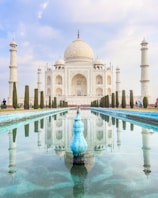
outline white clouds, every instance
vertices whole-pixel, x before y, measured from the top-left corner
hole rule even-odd
[[[20,75],[19,80],[22,87],[29,80],[35,87],[36,77],[36,70],[38,65],[43,66],[47,62],[51,65],[59,56],[63,56],[63,53],[67,44],[73,40],[78,28],[81,30],[81,38],[90,44],[94,50],[96,56],[106,60],[106,62],[112,62],[115,68],[118,64],[121,69],[121,78],[122,88],[133,89],[139,93],[140,84],[139,79],[140,81],[140,43],[144,37],[149,43],[149,61],[152,78],[151,83],[153,88],[156,83],[158,70],[157,68],[158,62],[157,56],[158,52],[158,16],[157,12],[158,8],[158,1],[152,0],[82,0],[78,1],[70,0],[51,1],[47,0],[27,2],[27,1],[16,0],[10,7],[5,6],[5,1],[0,1],[0,3],[4,2],[0,9],[0,16],[1,20],[0,29],[0,71],[9,72],[9,42],[14,38],[18,45],[17,50],[17,59]],[[6,81],[8,86],[8,78],[6,75]],[[132,82],[135,78],[136,85]],[[13,5],[15,15],[13,16]],[[6,16],[3,13],[5,10]]]
[[[140,10],[143,6],[143,1],[141,0],[134,1],[132,0],[109,0],[111,1],[105,0],[81,0],[76,3],[76,1],[70,0],[69,1],[65,1],[64,6],[64,10],[66,6],[68,10],[69,11],[64,13],[64,17],[66,15],[68,19],[72,20],[74,22],[81,22],[86,23],[93,22],[91,23],[98,22],[107,22],[105,23],[113,22],[117,22],[121,20],[127,18],[125,17],[129,15],[129,13],[134,12]]]
[[[49,1],[47,1],[41,4],[41,8],[38,12],[38,15],[37,15],[39,19],[41,19],[45,10],[47,7],[49,3]]]

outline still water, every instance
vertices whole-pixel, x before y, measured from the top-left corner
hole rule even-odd
[[[70,110],[69,112],[45,117],[40,119],[18,127],[5,132],[0,133],[0,197],[7,198],[69,198],[120,198],[154,198],[158,197],[158,132],[148,129],[120,120],[94,113],[88,110],[81,110],[81,117],[84,124],[84,136],[88,145],[88,149],[85,155],[85,165],[81,166],[75,166],[72,162],[72,154],[70,150],[70,145],[73,135],[73,130],[72,126],[76,114],[76,110]]]

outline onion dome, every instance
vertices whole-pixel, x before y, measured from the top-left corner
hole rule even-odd
[[[64,55],[64,59],[66,63],[74,62],[79,61],[81,62],[92,63],[94,57],[93,52],[93,51],[89,45],[78,37],[78,38],[71,43],[66,49]]]
[[[58,65],[64,65],[65,63],[63,59],[58,59],[55,63],[56,67]]]
[[[103,61],[101,59],[97,58],[96,60],[95,58],[94,65],[104,65]]]

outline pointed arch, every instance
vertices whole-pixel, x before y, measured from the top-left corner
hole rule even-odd
[[[86,77],[80,74],[75,75],[72,79],[71,84],[71,95],[78,96],[86,96],[87,94],[87,81]]]
[[[110,96],[112,92],[110,88],[107,89],[107,94]]]
[[[97,75],[96,78],[96,84],[103,84],[103,79],[101,75]]]
[[[56,77],[56,84],[60,84],[58,85],[62,84],[62,76],[58,75]]]
[[[107,84],[110,85],[111,85],[111,76],[109,74],[107,77]]]
[[[61,96],[62,94],[62,89],[61,88],[57,88],[56,91],[56,96]]]
[[[103,96],[103,92],[102,88],[97,88],[96,91],[96,95],[99,96]]]
[[[47,85],[50,85],[51,83],[51,77],[49,75],[47,78]]]
[[[47,95],[50,96],[51,96],[51,89],[49,87],[47,90]]]

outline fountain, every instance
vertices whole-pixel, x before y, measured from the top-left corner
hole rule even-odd
[[[74,133],[73,138],[70,145],[71,150],[73,153],[73,165],[84,165],[84,154],[87,149],[87,143],[84,137],[83,133],[84,129],[84,125],[82,121],[81,120],[80,109],[78,106],[77,114],[74,120],[73,127],[73,131]]]

